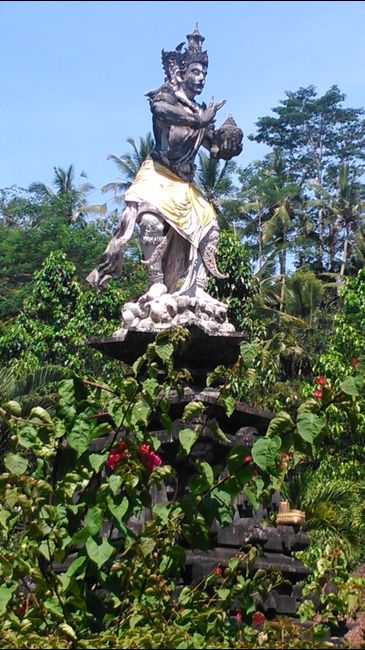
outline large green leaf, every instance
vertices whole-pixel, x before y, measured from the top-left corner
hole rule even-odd
[[[308,411],[303,411],[298,414],[296,425],[299,435],[306,441],[312,445],[315,439],[321,432],[323,428],[324,424],[323,417],[315,413]]]
[[[356,396],[360,396],[364,383],[364,378],[360,375],[346,378],[340,385],[341,390],[347,395]]]
[[[190,454],[189,453],[193,445],[196,441],[200,433],[191,429],[185,428],[187,429],[182,429],[179,433],[179,439],[180,443],[184,450],[186,454]]]
[[[121,497],[117,497],[114,499],[108,494],[107,501],[108,507],[110,512],[115,519],[118,525],[122,525],[124,516],[128,510],[129,504],[128,498],[125,496]]]
[[[255,442],[252,448],[251,454],[255,463],[259,467],[263,470],[267,470],[271,466],[274,464],[277,454],[281,446],[281,440],[279,436],[261,438]]]
[[[0,586],[0,615],[2,615],[6,610],[7,605],[9,602],[13,594],[17,587],[17,582],[12,582],[9,586],[5,586],[5,585]]]
[[[103,538],[101,544],[99,544],[90,536],[86,543],[86,547],[87,553],[90,559],[97,565],[99,569],[105,564],[115,551],[114,547],[108,542],[106,538]]]
[[[173,353],[174,349],[174,347],[172,343],[161,343],[157,342],[155,346],[155,349],[158,356],[166,363],[171,357]]]
[[[90,441],[93,439],[93,427],[90,421],[84,417],[80,417],[75,420],[73,427],[67,436],[67,441],[70,446],[77,451],[79,457],[88,449]]]
[[[203,413],[205,408],[204,404],[202,402],[196,401],[190,401],[185,407],[183,413],[182,419],[185,420],[194,417]]]
[[[289,433],[293,431],[294,427],[294,424],[289,414],[285,411],[281,411],[277,413],[276,417],[271,420],[268,427],[266,436],[272,437],[277,435],[282,436]]]
[[[15,475],[19,476],[25,472],[28,466],[28,460],[21,455],[12,453],[7,453],[4,458],[4,464],[8,471]]]
[[[104,519],[104,514],[102,509],[97,506],[95,506],[88,511],[86,516],[85,525],[91,535],[96,535],[99,531]]]

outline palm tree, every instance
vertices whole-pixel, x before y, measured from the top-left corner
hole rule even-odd
[[[111,191],[114,193],[114,199],[116,203],[123,203],[125,191],[130,187],[140,167],[149,155],[154,147],[154,141],[150,132],[144,137],[139,137],[139,147],[133,138],[128,138],[127,141],[132,148],[132,153],[128,152],[119,156],[112,154],[108,155],[107,159],[114,161],[123,179],[108,183],[101,188],[101,192],[105,193]]]
[[[341,259],[340,268],[338,274],[341,279],[346,274],[351,250],[358,232],[364,224],[365,212],[365,187],[355,179],[356,170],[352,171],[347,163],[343,163],[339,169],[335,194],[330,194],[318,181],[312,181],[311,185],[317,197],[315,202],[321,207],[328,230],[328,247],[330,266],[330,271],[334,272],[336,268],[336,256],[340,253]]]
[[[346,545],[350,552],[360,550],[365,522],[365,484],[363,480],[352,481],[341,479],[319,479],[317,470],[310,466],[298,466],[294,472],[283,485],[281,489],[281,496],[289,500],[291,507],[305,511],[306,519],[303,527],[313,536],[318,537],[323,536],[326,540],[337,539],[337,544]]]
[[[196,176],[197,183],[204,192],[207,198],[212,204],[218,216],[221,227],[227,227],[227,219],[224,215],[224,201],[233,189],[233,183],[232,176],[236,168],[235,162],[230,160],[223,163],[217,159],[204,153],[198,153],[198,166]]]
[[[30,192],[34,192],[42,201],[51,201],[56,200],[61,203],[62,210],[67,220],[67,223],[70,224],[83,219],[86,214],[91,213],[104,214],[106,207],[105,205],[91,205],[87,203],[86,197],[91,191],[95,189],[93,185],[87,182],[82,183],[76,187],[75,182],[75,173],[73,165],[70,165],[67,171],[60,167],[54,167],[53,188],[41,182],[34,182],[28,188]],[[81,176],[86,177],[85,172],[81,172]]]
[[[8,449],[10,431],[7,414],[9,408],[17,405],[23,418],[30,414],[32,408],[36,406],[41,406],[51,412],[54,410],[56,403],[54,387],[63,379],[70,376],[70,371],[68,368],[59,366],[46,366],[30,373],[17,377],[14,371],[9,368],[4,368],[0,369],[0,459]]]

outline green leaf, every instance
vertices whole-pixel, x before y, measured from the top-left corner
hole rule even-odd
[[[86,516],[85,525],[91,535],[96,535],[99,531],[104,519],[104,514],[102,510],[97,506],[95,506],[88,511]]]
[[[43,601],[45,608],[49,610],[52,614],[56,615],[56,617],[63,618],[64,616],[62,608],[60,603],[57,597],[56,596],[52,596]]]
[[[168,523],[170,515],[170,508],[168,505],[162,504],[155,504],[153,508],[153,511],[158,519],[160,519],[163,525],[165,525]]]
[[[322,431],[324,426],[324,422],[323,418],[315,413],[303,411],[298,414],[296,423],[298,432],[301,437],[312,445],[315,439]]]
[[[187,429],[182,429],[179,433],[179,439],[180,443],[184,450],[185,454],[189,454],[192,447],[196,441],[199,435],[199,431],[195,431],[185,428]]]
[[[156,541],[154,539],[150,538],[142,538],[141,543],[140,541],[140,546],[142,553],[145,558],[150,555],[154,549],[156,545]]]
[[[69,624],[65,623],[61,623],[58,627],[58,628],[62,634],[74,641],[77,641],[77,636],[75,631]]]
[[[19,454],[7,453],[4,458],[4,464],[8,471],[15,475],[19,476],[24,473],[28,466],[28,460]]]
[[[28,448],[34,447],[38,441],[39,443],[38,434],[38,430],[34,425],[26,423],[21,423],[17,430],[18,441],[23,447]]]
[[[116,502],[110,495],[107,498],[107,502],[108,508],[110,512],[113,516],[118,524],[121,525],[123,522],[123,518],[128,510],[129,506],[129,502],[127,497],[125,496],[122,497],[120,503]]]
[[[212,418],[207,421],[207,427],[211,432],[217,439],[227,443],[231,442],[230,441],[221,429],[216,419]]]
[[[87,553],[90,559],[97,565],[99,569],[105,564],[115,551],[114,547],[104,537],[100,545],[91,537],[86,541],[86,547]]]
[[[134,629],[138,624],[140,622],[144,619],[144,616],[140,614],[136,613],[134,614],[133,614],[129,620],[129,627],[130,629]]]
[[[49,413],[43,408],[39,406],[33,408],[32,409],[30,413],[30,418],[35,418],[41,421],[42,423],[52,425],[52,419]]]
[[[49,540],[43,540],[40,544],[38,548],[38,551],[44,556],[47,561],[51,561],[51,558],[53,553],[55,549],[55,542],[51,539],[47,539]]]
[[[122,484],[122,477],[117,474],[113,474],[108,477],[108,483],[110,487],[113,494],[116,495],[119,491]]]
[[[271,420],[268,427],[266,435],[268,437],[273,437],[277,435],[282,436],[291,432],[294,430],[294,424],[289,414],[285,411],[281,411],[277,413],[276,417]]]
[[[0,586],[0,615],[4,614],[6,610],[7,605],[9,602],[13,594],[17,587],[17,582],[12,582],[9,586],[5,586],[5,585]]]
[[[364,383],[364,377],[358,375],[354,377],[349,377],[344,380],[340,385],[341,390],[347,395],[356,396],[360,396]]]
[[[89,460],[91,467],[95,470],[93,471],[98,472],[105,462],[105,461],[108,456],[109,452],[107,451],[99,454],[97,453],[93,453],[89,455]]]
[[[84,413],[82,417],[77,418],[71,430],[67,436],[67,441],[70,447],[74,448],[80,457],[88,448],[90,442],[93,438],[93,427],[90,422],[91,421],[85,419]]]
[[[260,348],[257,344],[249,343],[241,343],[240,348],[240,352],[242,359],[244,362],[245,366],[250,367],[252,366],[258,354],[260,354]]]
[[[226,588],[222,588],[217,591],[217,593],[218,597],[223,601],[224,601],[229,597],[230,593],[230,589]]]
[[[157,354],[161,359],[165,363],[170,360],[172,355],[174,351],[174,347],[172,343],[164,343],[156,342],[155,346],[155,350]]]
[[[271,466],[274,464],[277,454],[281,446],[281,440],[279,436],[275,436],[270,438],[265,437],[257,440],[252,447],[251,454],[255,463],[259,467],[263,470],[267,470]]]
[[[203,413],[205,409],[205,407],[203,403],[198,401],[192,401],[186,405],[184,409],[182,419],[185,420],[194,417]]]
[[[151,411],[151,407],[148,403],[144,398],[140,398],[133,406],[131,413],[130,420],[131,423],[134,424],[140,423],[144,425],[148,425],[148,421]]]
[[[235,409],[236,404],[236,400],[231,396],[225,396],[221,395],[219,399],[219,403],[223,404],[226,410],[227,416],[230,417],[234,411]]]
[[[84,565],[86,560],[86,555],[81,555],[83,556],[78,556],[70,565],[67,570],[66,575],[71,578],[74,574],[78,573],[79,568],[83,566]]]

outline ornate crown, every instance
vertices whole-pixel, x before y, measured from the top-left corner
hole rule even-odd
[[[199,62],[208,67],[208,56],[207,51],[202,52],[202,44],[205,39],[199,32],[198,25],[197,23],[194,31],[190,34],[186,36],[187,40],[187,47],[185,47],[184,52],[182,49],[185,44],[185,42],[180,43],[173,51],[168,51],[162,50],[161,56],[163,68],[165,73],[165,81],[173,82],[177,71],[184,72],[192,62]]]

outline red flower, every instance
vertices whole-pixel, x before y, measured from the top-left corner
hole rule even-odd
[[[146,468],[149,473],[153,471],[155,467],[162,465],[162,460],[151,448],[149,444],[141,444],[138,448],[139,453],[141,457],[142,461]]]
[[[222,574],[222,569],[220,565],[219,564],[216,568],[215,566],[214,572],[215,574],[220,575]]]
[[[123,454],[115,450],[111,450],[105,462],[107,469],[114,471],[118,467],[119,463],[122,458]]]
[[[237,611],[239,612],[236,612],[235,617],[237,621],[237,622],[241,622],[242,620],[242,616],[241,612]]]
[[[125,456],[126,444],[124,441],[120,441],[117,446],[111,450],[106,460],[105,464],[107,468],[112,471],[115,471],[119,464],[122,458]]]
[[[321,399],[323,395],[322,391],[320,389],[316,389],[315,391],[314,389],[313,396],[317,399]]]
[[[247,463],[247,464],[252,462],[253,461],[253,457],[250,455],[248,455],[243,458],[243,463]]]
[[[353,357],[352,357],[350,361],[351,365],[354,367],[356,367],[357,366],[359,362],[357,358]]]
[[[326,377],[324,375],[320,375],[315,378],[316,385],[317,384],[319,384],[321,386],[325,386],[327,382]]]
[[[252,616],[252,623],[255,625],[260,626],[264,624],[266,619],[264,614],[262,612],[258,611],[256,611]]]

